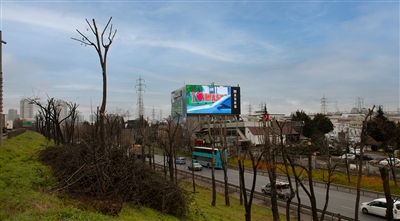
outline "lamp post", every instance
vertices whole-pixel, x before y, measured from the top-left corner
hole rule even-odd
[[[0,147],[2,146],[3,134],[3,126],[4,122],[3,115],[3,80],[2,63],[2,44],[6,44],[6,42],[2,40],[2,32],[0,29],[0,42],[1,40],[0,47],[0,123],[1,127],[0,134]]]

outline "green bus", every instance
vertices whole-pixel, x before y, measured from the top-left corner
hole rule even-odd
[[[212,148],[210,147],[194,147],[193,156],[193,162],[197,161],[199,163],[204,167],[212,168]],[[225,158],[225,162],[227,165],[228,159],[228,151],[226,150],[225,149],[224,154],[221,149],[215,148],[214,149],[214,159],[215,165],[214,163],[214,168],[218,169],[222,169],[223,161],[222,162],[223,157]]]

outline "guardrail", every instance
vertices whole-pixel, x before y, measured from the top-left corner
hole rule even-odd
[[[337,191],[349,193],[356,194],[357,190],[356,188],[348,186],[335,184],[330,184],[330,190],[335,190]],[[375,198],[385,198],[385,194],[382,192],[360,189],[360,195]],[[313,186],[326,188],[327,184],[321,181],[319,181],[313,180]],[[277,174],[277,178],[279,178],[283,180],[287,180],[287,176],[283,174]],[[267,171],[262,170],[258,170],[257,173],[260,175],[267,176]],[[252,173],[254,171],[250,168],[245,168],[245,172]],[[398,195],[392,194],[392,199],[396,199],[400,198],[400,195]],[[231,169],[238,170],[238,167],[236,166],[229,165],[230,170]],[[309,184],[308,180],[303,180],[304,184],[308,185]]]
[[[354,221],[354,218],[344,216],[339,214],[326,211],[325,214],[325,220],[337,221],[341,220],[346,221]],[[196,184],[201,186],[205,188],[212,189],[211,182],[212,179],[195,173],[194,176],[195,176]],[[178,176],[180,176],[180,179],[191,182],[192,171],[188,171],[178,170]],[[228,184],[229,191],[231,193],[240,194],[240,186],[232,184]],[[311,215],[311,208],[312,207],[300,204],[301,213]],[[216,180],[216,188],[218,192],[223,193],[225,186],[224,182]],[[260,192],[256,191],[254,193],[254,198],[260,200],[266,201],[266,195]],[[278,204],[282,207],[286,207],[286,199],[278,199]],[[290,207],[291,205],[291,210],[297,210],[299,204],[295,202],[291,202]],[[156,165],[156,169],[163,170],[163,165]],[[322,209],[318,209],[317,213],[320,214],[322,213]],[[249,194],[251,190],[246,188],[246,192]]]

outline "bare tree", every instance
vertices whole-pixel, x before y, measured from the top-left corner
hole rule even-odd
[[[286,121],[282,122],[278,122],[276,119],[275,123],[278,127],[279,131],[279,135],[278,133],[279,139],[278,148],[282,154],[283,161],[284,165],[284,173],[286,174],[288,182],[290,187],[291,193],[289,197],[287,197],[286,206],[286,217],[287,221],[291,220],[290,219],[290,206],[291,202],[294,197],[296,192],[297,192],[297,187],[295,190],[293,187],[292,180],[290,176],[289,169],[290,162],[288,159],[289,157],[285,147],[286,141],[284,141],[284,138],[283,131],[286,125]],[[293,166],[291,171],[295,173],[295,169]],[[300,215],[298,218],[299,218],[300,221]]]
[[[96,50],[99,57],[100,63],[102,69],[103,85],[103,91],[102,102],[99,113],[100,115],[100,145],[101,151],[104,155],[106,152],[106,135],[104,122],[105,118],[106,105],[107,99],[107,57],[109,49],[113,41],[116,34],[117,30],[113,31],[112,23],[110,24],[112,17],[110,17],[109,21],[101,33],[98,30],[97,25],[95,19],[92,20],[92,25],[86,18],[86,21],[92,33],[95,37],[95,41],[90,40],[88,37],[78,30],[75,30],[81,35],[81,39],[76,38],[72,38],[72,39],[80,42],[84,45],[93,46]],[[105,40],[105,32],[110,25],[109,32],[107,36],[107,40]],[[103,52],[103,47],[104,49],[104,55]]]
[[[73,142],[73,139],[75,127],[75,121],[77,114],[78,116],[77,110],[78,104],[66,103],[66,107],[61,107],[61,101],[51,98],[47,98],[47,104],[42,104],[39,98],[29,98],[29,101],[39,107],[39,114],[36,118],[37,123],[39,131],[49,140],[53,139],[56,145],[61,145],[67,143]],[[62,108],[68,108],[67,113],[69,114],[61,119],[60,115]],[[64,130],[61,128],[64,127]]]
[[[212,160],[211,164],[212,174],[212,199],[211,206],[216,206],[216,190],[215,171],[215,135],[217,134],[213,133],[213,135],[211,135],[210,118],[213,116],[209,115],[211,116],[207,119],[208,131],[208,135],[211,143],[212,153]]]
[[[167,158],[168,166],[167,164],[171,182],[175,182],[174,171],[175,161],[176,153],[178,148],[181,143],[182,137],[182,127],[176,122],[171,118],[166,119],[166,125],[163,125],[159,127],[158,135],[159,143],[164,150],[165,154]]]
[[[273,215],[273,220],[276,221],[280,220],[280,216],[279,213],[277,200],[278,200],[276,185],[277,173],[277,167],[276,156],[278,152],[278,145],[277,139],[278,131],[277,127],[276,122],[272,121],[265,121],[263,118],[264,141],[263,146],[264,144],[264,155],[265,161],[267,165],[268,176],[270,181],[271,187],[271,208]]]
[[[244,205],[245,209],[245,220],[247,221],[251,221],[251,210],[254,196],[257,174],[259,164],[260,166],[262,155],[264,154],[260,153],[256,155],[254,153],[253,155],[252,146],[248,146],[249,143],[243,143],[243,146],[241,147],[241,151],[239,151],[238,156],[239,175],[240,183],[241,193],[243,196]],[[246,185],[244,176],[245,168],[244,161],[245,163],[246,156],[249,156],[252,164],[251,167],[253,171],[253,180],[249,195],[247,195]]]
[[[229,194],[229,185],[227,171],[227,163],[228,165],[227,158],[228,158],[227,153],[228,155],[227,139],[226,124],[227,120],[225,115],[218,118],[220,119],[213,123],[214,133],[214,134],[218,136],[218,141],[219,145],[216,147],[219,151],[220,155],[220,159],[219,159],[222,163],[222,169],[224,173],[224,187],[225,205],[229,206],[230,205]]]
[[[363,121],[363,125],[361,131],[360,140],[361,138],[360,145],[360,155],[358,167],[358,173],[357,184],[356,189],[357,187],[356,193],[355,210],[354,219],[357,220],[358,220],[358,211],[360,199],[360,189],[362,177],[362,169],[363,161],[364,147],[366,144],[366,142],[368,134],[367,128],[368,122],[368,118],[370,118],[372,114],[375,107],[374,105],[371,110],[370,108],[368,111],[368,112]]]
[[[368,122],[367,126],[368,126],[367,130],[370,136],[380,142],[381,148],[389,155],[387,159],[387,165],[382,165],[378,164],[376,165],[379,169],[386,201],[387,206],[386,215],[386,219],[391,221],[394,219],[393,214],[393,200],[391,197],[391,192],[389,184],[390,172],[393,174],[395,163],[393,159],[393,149],[396,142],[396,127],[394,122],[388,120],[384,115],[382,107],[379,107],[376,115]]]
[[[194,136],[194,132],[196,129],[200,124],[200,121],[201,119],[199,115],[199,122],[196,124],[188,119],[186,121],[183,125],[184,127],[184,140],[187,147],[191,155],[191,162],[189,163],[193,163],[193,157],[194,159],[193,153],[194,149],[194,145],[193,141],[195,137]],[[194,170],[191,171],[192,175],[192,183],[193,191],[195,194],[196,190],[195,175]]]
[[[244,202],[245,212],[245,221],[251,221],[251,212],[254,196],[258,170],[259,166],[262,162],[262,158],[266,156],[265,152],[268,151],[269,143],[269,139],[267,135],[268,134],[267,125],[264,119],[263,121],[263,127],[264,135],[259,139],[263,140],[261,148],[257,149],[249,142],[237,142],[237,151],[239,172],[240,196],[240,200],[241,206]],[[245,168],[244,162],[249,156],[251,163],[251,167],[253,174],[253,178],[251,187],[249,193],[247,192],[245,180],[244,176]],[[237,123],[238,118],[235,122]]]

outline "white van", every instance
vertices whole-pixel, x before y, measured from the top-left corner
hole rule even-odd
[[[361,205],[361,211],[365,214],[374,214],[379,216],[386,217],[386,213],[387,207],[386,198],[379,198],[372,201],[363,203]],[[393,207],[393,216],[395,220],[400,220],[400,201],[395,201]]]

